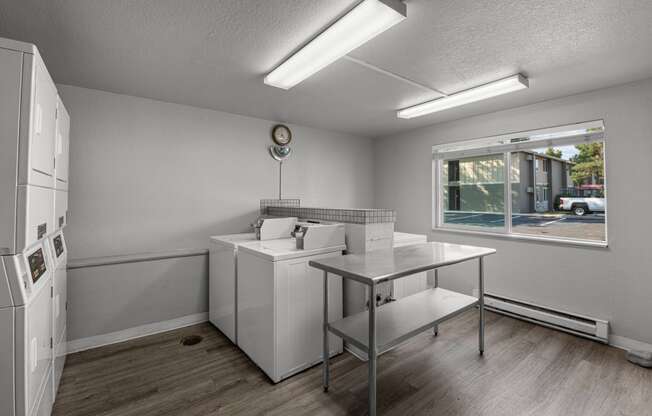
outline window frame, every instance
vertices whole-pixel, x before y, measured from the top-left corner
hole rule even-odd
[[[505,238],[513,240],[526,240],[538,242],[604,248],[608,247],[608,216],[607,137],[603,119],[574,124],[559,126],[549,128],[513,133],[485,138],[453,142],[442,145],[433,145],[432,170],[432,230],[437,232],[441,231],[446,232]],[[532,235],[513,232],[512,221],[513,196],[512,191],[512,152],[518,151],[518,147],[495,152],[489,149],[484,153],[484,146],[470,147],[477,143],[486,143],[493,139],[551,134],[561,131],[589,128],[598,124],[602,126],[602,137],[598,140],[588,138],[585,142],[603,142],[603,150],[605,209],[604,214],[605,240],[594,240],[556,236],[550,236]],[[447,158],[440,156],[436,156],[438,149],[459,146],[470,148],[476,153],[482,152],[487,155],[503,154],[504,172],[504,226],[490,229],[480,226],[453,224],[444,222],[445,209],[444,204],[442,169],[443,165],[454,158],[460,159],[464,156],[452,155]],[[521,150],[529,150],[546,146],[542,143],[535,148],[531,143],[519,149]],[[564,141],[553,138],[547,142],[549,146],[556,141]]]

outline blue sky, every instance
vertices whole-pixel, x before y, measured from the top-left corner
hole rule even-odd
[[[568,160],[579,153],[575,146],[573,145],[569,145],[567,146],[554,146],[553,149],[557,149],[562,151],[562,158],[566,160]],[[547,149],[548,148],[540,148],[538,149],[534,149],[534,151],[541,153],[545,153]]]

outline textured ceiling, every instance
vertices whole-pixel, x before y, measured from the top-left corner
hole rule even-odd
[[[408,19],[353,52],[352,56],[449,93],[521,72],[529,77],[531,89],[413,120],[397,120],[394,110],[430,99],[436,95],[345,60],[338,61],[287,92],[262,84],[263,76],[298,47],[355,4],[358,0],[46,0],[0,0],[0,36],[36,43],[57,83],[75,85],[374,137],[386,135],[441,121],[512,107],[652,76],[652,0],[408,0]]]

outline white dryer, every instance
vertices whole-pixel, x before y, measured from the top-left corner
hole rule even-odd
[[[49,415],[53,402],[52,356],[51,289],[53,275],[52,264],[49,251],[43,241],[39,241],[20,254],[0,257],[0,335],[0,415],[15,416],[24,416]]]
[[[50,251],[50,255],[53,273],[52,278],[52,307],[53,367],[52,375],[53,377],[53,395],[56,399],[56,394],[61,378],[66,358],[67,346],[67,248],[63,232],[60,230],[49,237],[47,241],[47,245]]]
[[[36,45],[0,38],[0,159],[0,416],[41,416],[50,414],[54,395],[53,356],[53,305],[55,268],[62,267],[60,259],[55,262],[51,247],[53,234],[63,228],[67,222],[68,176],[68,137],[70,120]],[[61,324],[66,318],[59,315],[56,332],[61,337]]]

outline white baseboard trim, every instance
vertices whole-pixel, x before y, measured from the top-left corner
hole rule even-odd
[[[652,351],[652,344],[647,343],[624,337],[616,335],[609,335],[609,345],[618,348],[625,350],[631,350]]]
[[[201,323],[208,321],[208,313],[204,312],[174,319],[130,328],[123,330],[75,340],[68,341],[67,346],[67,354],[83,351],[90,349],[113,344],[172,330]],[[609,345],[625,350],[635,350],[652,351],[652,344],[647,343],[621,336],[611,334],[609,337]],[[344,349],[351,353],[360,359],[366,361],[366,354],[362,352],[353,346],[345,344]]]
[[[166,321],[147,324],[118,331],[85,338],[68,341],[67,346],[67,354],[78,352],[90,349],[113,344],[172,330],[208,321],[208,312],[204,312],[185,316]]]

